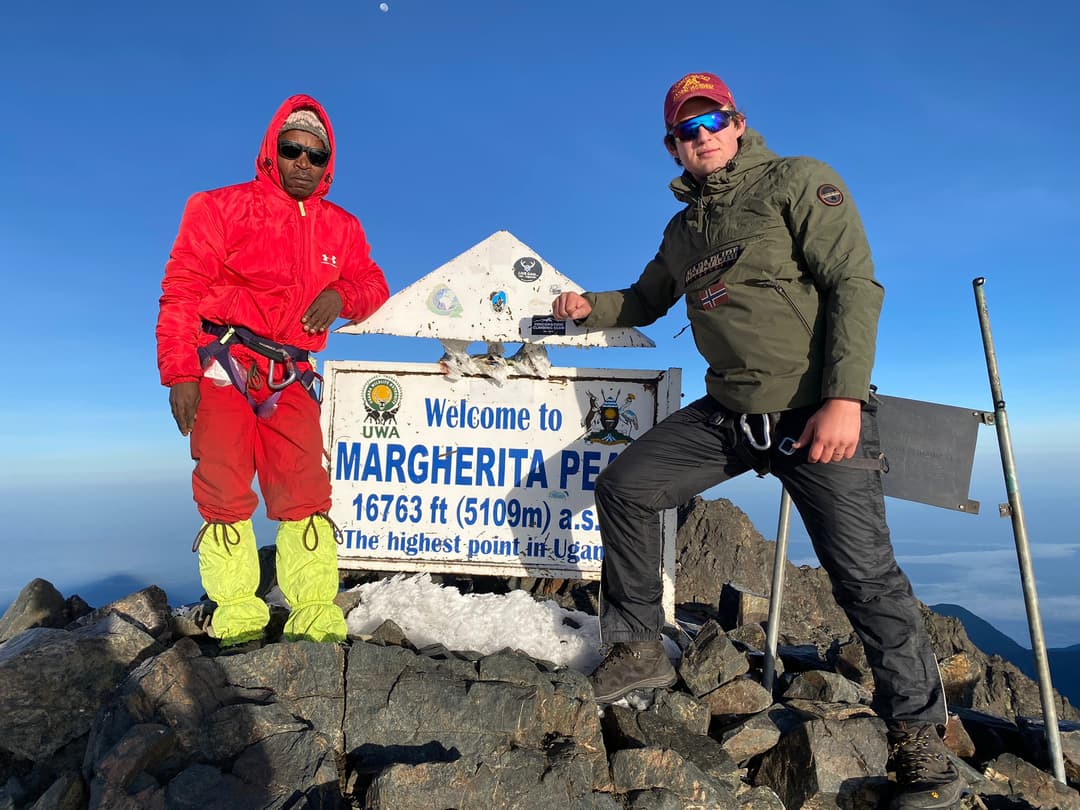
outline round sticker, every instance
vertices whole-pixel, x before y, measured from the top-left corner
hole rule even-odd
[[[536,259],[532,257],[521,257],[513,264],[513,273],[520,281],[527,282],[532,282],[539,278],[543,269],[541,263]]]
[[[830,184],[822,184],[817,190],[817,196],[820,201],[826,205],[831,206],[839,206],[844,200],[844,196],[841,190],[834,185]]]

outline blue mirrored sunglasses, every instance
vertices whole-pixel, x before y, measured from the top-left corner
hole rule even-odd
[[[718,110],[702,114],[676,124],[669,129],[669,134],[681,141],[685,142],[694,141],[697,137],[699,128],[703,128],[710,133],[715,133],[727,127],[732,117],[730,113]]]

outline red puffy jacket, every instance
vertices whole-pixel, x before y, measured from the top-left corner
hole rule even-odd
[[[358,219],[324,198],[332,182],[335,162],[333,129],[323,107],[306,95],[294,95],[283,103],[269,123],[256,164],[256,178],[250,182],[197,193],[188,201],[165,272],[157,326],[158,364],[163,385],[199,380],[203,373],[197,353],[198,346],[215,339],[201,330],[202,321],[243,326],[262,337],[316,352],[326,347],[327,333],[309,334],[302,329],[301,317],[317,296],[326,289],[336,290],[344,301],[341,316],[355,322],[370,316],[388,297],[388,287],[382,271],[370,256],[370,249]],[[278,130],[290,114],[300,108],[314,109],[325,125],[332,153],[321,182],[311,197],[299,202],[283,191],[277,167]]]

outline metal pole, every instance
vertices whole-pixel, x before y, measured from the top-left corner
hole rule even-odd
[[[789,493],[782,487],[773,571],[768,618],[765,655],[763,668],[762,685],[771,692],[774,685],[775,665],[785,574],[789,533],[790,517],[792,502]]]
[[[1066,781],[1058,722],[1035,582],[1008,424],[984,292],[985,277],[976,277],[973,282],[995,413],[995,422],[1009,503],[1009,507],[1023,589],[1030,634],[1039,683],[1049,755],[1056,779],[1062,783]]]

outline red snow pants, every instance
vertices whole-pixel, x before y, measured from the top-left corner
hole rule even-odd
[[[251,518],[259,501],[251,485],[257,473],[268,519],[278,521],[301,520],[313,514],[329,512],[331,488],[328,473],[322,463],[323,453],[319,406],[301,384],[293,383],[283,389],[272,414],[267,417],[258,418],[246,397],[230,383],[204,377],[200,381],[201,398],[191,439],[191,455],[196,464],[193,474],[193,495],[204,521],[231,523]],[[263,401],[272,393],[263,382],[259,389],[250,391],[257,401]],[[265,358],[259,358],[261,372],[265,380]]]

